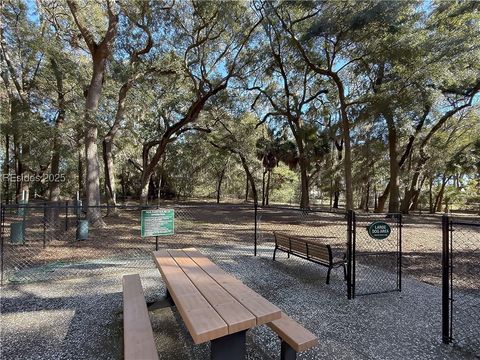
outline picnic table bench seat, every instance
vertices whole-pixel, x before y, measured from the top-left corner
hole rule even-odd
[[[158,353],[156,347],[150,320],[140,278],[138,274],[124,275],[122,280],[123,286],[123,312],[124,334],[124,356],[125,360],[158,360]]]
[[[288,259],[291,254],[319,264],[328,268],[326,280],[326,284],[329,284],[331,270],[338,267],[343,267],[345,280],[347,276],[346,271],[346,257],[344,253],[343,258],[334,257],[330,245],[313,242],[297,236],[293,236],[283,233],[274,231],[275,245],[273,256],[274,262],[276,257],[276,252],[278,249],[287,253]]]
[[[281,360],[292,360],[296,359],[297,354],[318,345],[318,340],[315,335],[303,327],[297,322],[282,312],[280,319],[271,322],[267,324],[281,339]]]

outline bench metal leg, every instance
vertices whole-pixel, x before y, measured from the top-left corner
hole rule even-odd
[[[347,280],[347,271],[346,266],[347,265],[343,264],[344,278],[344,280]]]
[[[148,311],[153,311],[164,308],[171,307],[175,306],[174,302],[169,293],[168,289],[167,289],[165,297],[157,301],[148,303],[147,304]]]
[[[211,360],[244,360],[246,356],[246,330],[231,334],[227,335],[217,339],[211,341]]]
[[[281,344],[281,360],[296,360],[297,356],[297,354],[295,350],[291,347],[286,342],[282,341]]]
[[[287,258],[290,258],[290,252],[287,253]]]
[[[276,254],[277,248],[278,247],[275,247],[273,255],[273,261],[275,261]]]
[[[333,267],[329,267],[327,272],[326,283],[328,285],[330,281],[330,275],[332,268]]]

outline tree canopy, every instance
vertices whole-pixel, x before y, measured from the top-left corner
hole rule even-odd
[[[261,202],[290,202],[305,208],[316,206],[408,213],[423,208],[433,212],[456,208],[480,210],[480,3],[475,1],[300,1],[183,1],[12,0],[1,2],[0,154],[2,165],[2,201],[20,201],[23,191],[30,191],[30,197],[53,201],[75,197],[77,192],[91,205],[116,204],[120,199],[135,198],[145,204],[158,199],[212,198]],[[90,221],[102,225],[101,213],[92,207],[88,214]]]

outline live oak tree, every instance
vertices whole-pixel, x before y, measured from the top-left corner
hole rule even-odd
[[[263,110],[262,119],[258,126],[268,121],[274,121],[277,127],[288,128],[296,146],[297,154],[296,159],[300,171],[301,187],[300,207],[305,208],[310,208],[310,198],[309,194],[310,178],[309,170],[311,169],[313,161],[312,154],[322,156],[326,151],[319,135],[321,131],[321,121],[316,122],[321,106],[321,96],[328,92],[319,75],[312,70],[300,59],[295,49],[291,47],[287,38],[283,36],[283,29],[276,19],[271,19],[264,25],[265,37],[265,48],[261,50],[267,55],[264,67],[258,67],[254,80],[247,83],[247,89],[257,93],[251,108],[269,109]]]
[[[145,205],[148,201],[148,188],[151,176],[170,143],[178,139],[183,133],[199,129],[191,124],[196,122],[201,112],[216,95],[226,89],[231,79],[241,76],[242,70],[250,60],[248,51],[251,44],[251,38],[261,21],[250,12],[248,6],[238,3],[191,2],[174,5],[170,14],[171,18],[170,29],[172,36],[168,43],[162,44],[169,52],[168,56],[174,64],[176,71],[174,75],[163,84],[169,89],[170,97],[159,115],[159,119],[162,123],[161,132],[143,144],[142,157],[141,200]],[[178,91],[178,83],[183,83],[182,91]],[[177,99],[172,99],[177,95]]]
[[[112,47],[117,34],[119,16],[110,0],[106,1],[104,9],[95,9],[106,13],[107,22],[106,29],[102,29],[99,34],[97,28],[93,29],[89,28],[86,20],[87,14],[85,11],[81,11],[79,6],[75,0],[66,0],[72,15],[73,19],[85,42],[90,53],[92,62],[92,73],[91,80],[86,93],[85,110],[84,114],[85,136],[86,180],[87,212],[87,217],[93,226],[104,226],[99,207],[100,203],[100,169],[98,157],[98,125],[96,117],[103,85],[108,58],[111,54]],[[90,2],[89,7],[95,6]]]

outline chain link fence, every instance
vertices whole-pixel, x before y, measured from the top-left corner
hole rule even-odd
[[[443,273],[442,289],[443,321],[443,342],[457,345],[472,353],[480,358],[480,225],[480,221],[466,221],[444,216],[442,224],[443,240],[443,259],[442,263]]]
[[[363,214],[354,213],[353,228],[354,228],[353,245],[353,256],[352,267],[354,288],[353,295],[364,295],[396,291],[401,291],[402,257],[402,214]],[[373,227],[385,232],[377,234],[374,232]]]
[[[74,202],[60,202],[56,203],[33,203],[26,205],[2,205],[1,214],[1,284],[19,283],[87,276],[91,276],[96,271],[123,272],[128,269],[152,268],[151,252],[157,248],[174,248],[197,247],[215,259],[220,259],[243,255],[253,255],[254,228],[253,224],[254,210],[252,205],[166,205],[161,208],[172,208],[175,212],[175,231],[174,235],[142,238],[140,232],[140,219],[142,209],[155,209],[157,206],[143,207],[136,205],[127,205],[114,207],[100,206],[96,207],[101,213],[105,226],[101,227],[89,226],[86,216],[88,208]]]
[[[334,252],[342,255],[346,250],[347,228],[346,212],[340,212],[336,213],[316,210],[305,210],[296,208],[282,207],[259,207],[257,211],[257,239],[260,253],[270,256],[273,255],[274,246],[275,242],[273,232],[280,232],[290,236],[296,236],[311,242],[316,242],[331,245]]]

